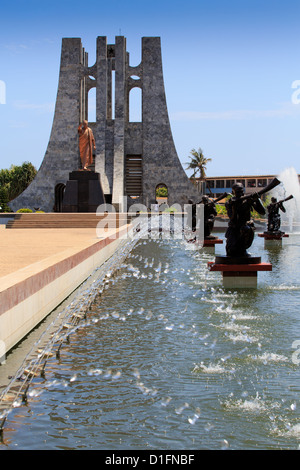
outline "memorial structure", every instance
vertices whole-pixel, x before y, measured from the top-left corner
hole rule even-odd
[[[88,63],[88,54],[84,49],[80,38],[63,38],[58,89],[52,129],[46,153],[35,179],[23,193],[9,204],[14,211],[22,207],[34,208],[38,207],[47,212],[64,211],[64,196],[70,173],[75,172],[81,167],[80,163],[78,127],[81,122],[88,119],[88,107],[89,93],[92,88],[96,88],[96,121],[89,123],[95,139],[95,155],[93,165],[87,168],[100,175],[100,180],[106,203],[112,204],[119,211],[127,210],[132,204],[140,203],[149,208],[155,201],[156,186],[166,185],[168,193],[168,204],[186,204],[189,198],[198,198],[199,195],[183,169],[176,151],[169,122],[164,85],[161,52],[161,42],[159,37],[142,37],[141,63],[136,66],[130,66],[125,37],[117,36],[114,44],[107,44],[107,37],[101,36],[97,38],[96,63],[90,67]],[[133,122],[129,121],[130,93],[135,86],[141,90],[141,122]]]

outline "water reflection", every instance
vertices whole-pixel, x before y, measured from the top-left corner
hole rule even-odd
[[[12,413],[3,448],[27,449],[298,449],[300,436],[299,415],[299,366],[292,361],[292,342],[300,337],[297,315],[300,297],[298,262],[291,271],[291,261],[300,258],[299,239],[296,235],[284,242],[288,244],[275,253],[264,249],[262,240],[256,240],[252,249],[274,262],[273,273],[261,273],[258,289],[231,291],[223,289],[219,275],[207,270],[207,262],[213,258],[204,252],[187,250],[183,241],[152,240],[139,242],[116,274],[107,277],[104,287],[91,304],[86,319],[81,322],[60,351],[60,356],[49,357],[44,379],[36,379],[32,384],[28,404]]]

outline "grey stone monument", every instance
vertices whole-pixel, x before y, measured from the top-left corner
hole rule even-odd
[[[80,169],[80,161],[77,129],[80,122],[88,117],[88,96],[91,89],[96,87],[96,122],[89,122],[96,140],[96,153],[92,170],[99,174],[106,202],[113,204],[118,211],[124,211],[133,204],[140,203],[149,208],[155,201],[156,187],[163,184],[168,188],[168,204],[186,204],[189,199],[199,199],[199,194],[183,169],[176,151],[170,126],[166,101],[163,76],[161,52],[161,42],[159,37],[142,37],[142,62],[136,67],[129,66],[129,55],[126,51],[126,39],[122,36],[117,36],[114,44],[107,44],[107,38],[100,35],[97,39],[96,61],[93,66],[88,66],[88,55],[84,49],[80,38],[63,38],[58,89],[52,129],[46,153],[35,179],[23,193],[10,203],[11,209],[16,210],[22,207],[39,207],[47,212],[60,211],[63,206],[64,187],[69,179],[69,173]],[[141,122],[129,122],[130,91],[135,87],[141,88]],[[114,73],[114,100],[112,95]],[[115,113],[113,117],[112,112],[113,101]]]

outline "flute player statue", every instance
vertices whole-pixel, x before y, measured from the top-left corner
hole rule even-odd
[[[281,220],[280,214],[279,210],[285,213],[286,211],[285,207],[283,206],[283,202],[287,201],[293,198],[293,195],[291,195],[283,200],[277,201],[277,198],[273,197],[271,198],[271,202],[268,206],[267,208],[268,212],[268,232],[280,232]]]
[[[225,235],[227,240],[226,245],[226,250],[227,256],[236,257],[246,257],[250,255],[246,251],[252,244],[254,237],[254,232],[255,228],[253,220],[251,218],[251,211],[256,210],[261,215],[265,215],[265,209],[261,201],[260,196],[277,186],[281,182],[275,177],[265,188],[254,194],[244,195],[244,187],[240,182],[233,185],[232,190],[233,196],[225,205],[229,219],[228,228]]]

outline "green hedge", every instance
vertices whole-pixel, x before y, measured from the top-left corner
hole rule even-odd
[[[18,210],[17,209],[16,213],[33,213],[33,210],[32,210],[28,208],[22,208]]]

